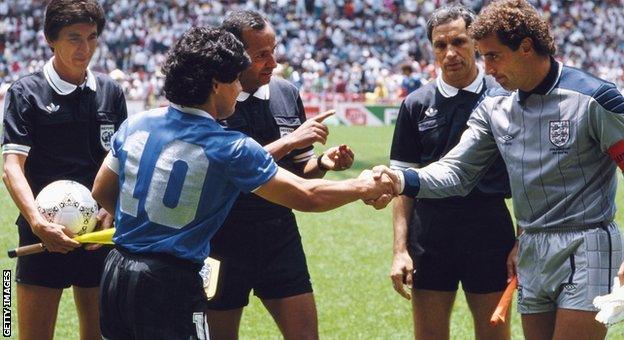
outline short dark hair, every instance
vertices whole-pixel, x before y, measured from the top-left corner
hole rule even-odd
[[[79,23],[92,23],[96,25],[98,37],[101,33],[105,23],[105,17],[103,7],[95,0],[51,0],[46,9],[44,24],[44,34],[49,41],[55,41],[58,37],[60,31],[64,27]]]
[[[236,11],[233,11],[227,14],[222,24],[221,28],[231,33],[243,43],[247,48],[247,44],[243,40],[243,31],[250,29],[261,31],[267,26],[268,20],[264,15],[259,12],[251,10],[240,10]]]
[[[474,12],[468,8],[460,5],[453,5],[451,6],[444,6],[439,8],[435,10],[429,18],[427,22],[427,36],[429,41],[432,42],[432,33],[434,28],[438,26],[443,25],[460,18],[464,20],[467,29],[474,22],[476,16]]]
[[[164,90],[166,99],[174,103],[186,106],[193,106],[200,105],[206,102],[211,94],[214,80],[224,83],[231,83],[237,79],[240,73],[250,65],[250,60],[245,51],[242,43],[231,34],[221,29],[206,27],[193,27],[183,34],[168,53],[163,69],[165,77]]]
[[[541,18],[536,9],[526,1],[522,0],[504,0],[495,2],[484,8],[470,29],[470,35],[476,40],[482,40],[492,35],[496,35],[501,43],[514,51],[518,49],[523,39],[528,38],[532,40],[534,49],[539,55],[548,56],[554,55],[556,51],[554,40],[547,22]]]

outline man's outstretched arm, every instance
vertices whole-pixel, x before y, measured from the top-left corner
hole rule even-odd
[[[492,133],[487,115],[488,109],[485,100],[475,109],[468,122],[468,128],[462,135],[459,143],[453,148],[441,159],[422,168],[410,168],[398,170],[392,170],[385,166],[378,166],[372,169],[377,174],[383,173],[391,177],[395,183],[399,184],[398,190],[400,194],[410,197],[429,198],[442,198],[452,196],[464,196],[469,194],[499,154],[498,148]]]
[[[378,209],[384,207],[391,201],[387,198],[394,196],[396,187],[391,178],[385,175],[374,176],[372,171],[366,170],[357,178],[340,181],[332,181],[320,179],[304,179],[295,175],[284,169],[279,168],[275,176],[265,184],[259,187],[254,193],[270,201],[299,211],[316,212],[327,211],[357,200],[376,200],[383,196],[383,204],[375,205]]]

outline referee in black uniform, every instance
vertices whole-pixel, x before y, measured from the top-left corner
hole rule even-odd
[[[243,309],[249,303],[249,294],[252,289],[272,315],[285,338],[305,339],[318,337],[317,316],[307,265],[295,217],[290,209],[267,201],[253,194],[240,194],[224,224],[211,241],[211,256],[222,261],[217,294],[209,303],[208,321],[212,339],[232,339],[238,337],[238,330]],[[305,178],[323,177],[328,170],[343,170],[349,168],[353,162],[353,154],[347,146],[332,147],[318,158],[314,156],[312,143],[318,142],[325,143],[329,129],[320,122],[332,112],[327,112],[306,121],[303,104],[296,87],[283,79],[270,77],[276,65],[274,54],[276,43],[274,30],[264,16],[255,11],[237,11],[229,14],[224,21],[223,28],[238,37],[243,43],[252,61],[251,66],[241,74],[240,80],[243,90],[239,97],[234,114],[222,123],[227,129],[241,131],[254,139],[270,152],[280,166]]]
[[[475,322],[475,339],[510,339],[508,324],[496,327],[489,327],[489,319],[505,287],[507,277],[506,260],[515,240],[512,221],[503,199],[510,196],[509,180],[500,155],[472,192],[468,196],[442,199],[414,199],[402,196],[396,200],[393,212],[393,222],[395,232],[391,276],[395,290],[407,299],[411,298],[402,284],[411,285],[415,336],[418,339],[449,339],[449,324],[452,307],[458,285],[460,281]],[[428,21],[428,37],[433,46],[437,65],[441,70],[441,76],[409,95],[401,106],[394,134],[391,151],[391,166],[395,168],[422,167],[439,159],[458,143],[470,114],[487,88],[497,86],[492,78],[484,76],[484,71],[475,63],[475,46],[466,29],[474,21],[474,14],[462,6],[437,8]]]
[[[54,56],[41,70],[17,80],[9,89],[6,96],[2,149],[4,160],[3,180],[21,214],[17,220],[20,246],[43,242],[49,252],[18,258],[16,274],[19,330],[20,339],[52,339],[59,302],[63,289],[72,286],[80,324],[80,334],[83,339],[100,338],[98,303],[98,288],[104,259],[108,248],[75,249],[80,245],[71,239],[72,233],[62,226],[45,221],[36,209],[34,198],[45,185],[63,179],[76,181],[90,188],[101,163],[110,147],[111,136],[127,116],[125,99],[121,88],[105,75],[93,73],[87,67],[97,46],[97,40],[104,26],[105,19],[103,10],[96,0],[52,0],[46,9],[44,32]],[[98,215],[100,227],[111,227],[112,217],[102,209]]]

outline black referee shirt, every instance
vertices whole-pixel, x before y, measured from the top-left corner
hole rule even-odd
[[[226,129],[240,131],[251,137],[263,146],[271,143],[290,133],[299,127],[306,119],[303,104],[296,87],[285,80],[277,77],[272,77],[270,83],[261,87],[252,95],[243,92],[239,97],[234,114],[221,122]],[[290,209],[270,202],[254,194],[240,194],[230,213],[230,218],[250,220],[269,219],[288,213]],[[312,146],[306,148],[292,151],[277,162],[282,167],[301,176],[304,165],[314,155]]]
[[[7,92],[5,100],[4,129],[2,147],[3,154],[12,153],[27,155],[25,163],[25,176],[35,196],[46,185],[54,181],[64,179],[76,181],[91,189],[96,174],[110,147],[111,136],[127,116],[125,98],[120,86],[107,76],[93,73],[87,69],[87,78],[84,86],[79,87],[61,80],[49,60],[41,71],[25,76],[14,82]]]
[[[404,101],[401,106],[395,128],[391,149],[391,163],[393,167],[425,166],[440,159],[458,143],[462,133],[466,130],[468,118],[484,93],[489,88],[498,86],[491,77],[482,77],[472,91],[452,89],[455,93],[447,94],[449,86],[434,80],[409,95]],[[493,196],[510,197],[510,190],[509,181],[504,162],[499,155],[487,172],[470,194],[465,197],[453,197],[435,200],[435,202],[442,203],[460,204],[466,200],[479,196]]]

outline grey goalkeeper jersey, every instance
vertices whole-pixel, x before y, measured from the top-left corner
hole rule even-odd
[[[469,119],[468,128],[462,136],[459,144],[439,161],[421,169],[410,169],[418,172],[420,187],[417,197],[435,198],[468,194],[500,151],[509,174],[515,215],[519,226],[526,229],[545,228],[557,226],[579,226],[605,221],[611,221],[615,214],[615,196],[617,184],[616,165],[607,152],[612,145],[624,139],[624,99],[615,86],[576,69],[563,66],[552,59],[550,72],[546,79],[531,93],[517,91],[510,93],[500,89],[488,91]]]

